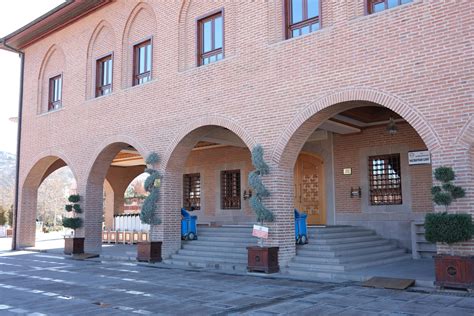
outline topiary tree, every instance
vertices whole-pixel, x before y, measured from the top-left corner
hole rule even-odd
[[[457,199],[465,196],[465,190],[461,187],[454,185],[455,173],[451,167],[446,167],[442,166],[435,169],[434,174],[435,179],[440,182],[440,185],[436,185],[432,187],[431,191],[434,203],[445,207],[445,212],[441,213],[430,213],[425,216],[425,237],[427,241],[434,243],[443,243],[448,245],[452,254],[453,253],[452,244],[459,242],[467,241],[472,238],[474,231],[474,227],[472,222],[472,218],[470,214],[448,214],[447,211],[450,204]]]
[[[0,206],[0,226],[5,226],[3,225],[7,224],[7,210],[2,207],[4,206]]]
[[[441,206],[444,206],[446,211],[448,210],[448,206],[457,199],[465,196],[465,190],[461,187],[455,185],[451,182],[455,180],[455,173],[451,167],[446,167],[442,166],[435,169],[434,174],[435,179],[441,183],[441,185],[437,185],[432,187],[431,191],[433,198],[434,203]]]
[[[155,216],[155,212],[157,209],[157,203],[159,199],[159,189],[161,185],[161,174],[154,167],[159,161],[159,156],[153,152],[148,156],[146,160],[147,168],[145,168],[145,172],[149,174],[147,178],[144,183],[145,190],[150,193],[145,199],[142,206],[140,214],[140,219],[142,223],[147,224],[161,224],[161,220]]]
[[[250,206],[255,213],[258,221],[262,223],[262,225],[264,221],[270,222],[274,221],[274,217],[273,213],[264,206],[262,202],[262,199],[271,195],[264,185],[261,178],[263,176],[269,174],[269,167],[264,160],[263,155],[263,149],[261,145],[256,145],[252,150],[251,159],[252,157],[252,163],[255,168],[255,170],[249,173],[248,182],[249,180],[249,185],[253,190],[253,194],[249,201]]]
[[[81,217],[77,216],[78,214],[82,213],[82,210],[79,201],[80,203],[80,196],[76,194],[68,196],[68,200],[70,203],[65,205],[65,209],[67,213],[72,213],[71,215],[67,217],[63,217],[62,221],[62,225],[65,227],[73,229],[74,233],[74,236],[76,236],[76,230],[81,227],[83,222]]]

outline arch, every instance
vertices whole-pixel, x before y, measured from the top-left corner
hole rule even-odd
[[[180,8],[178,15],[178,52],[179,50],[178,59],[178,67],[179,71],[185,70],[186,66],[187,47],[186,43],[187,39],[186,32],[186,23],[188,12],[190,6],[191,0],[182,0]]]
[[[53,75],[57,75],[65,72],[65,68],[67,64],[65,55],[62,49],[58,45],[54,44],[49,47],[44,56],[40,66],[40,70],[38,74],[37,104],[37,114],[44,112],[47,108],[49,87],[49,78]],[[54,65],[54,69],[49,69],[50,64]],[[53,63],[49,63],[53,59],[58,59]]]
[[[104,183],[112,161],[119,152],[129,146],[133,146],[142,157],[146,157],[148,152],[144,148],[144,147],[135,140],[128,136],[118,135],[109,138],[102,142],[98,147],[93,156],[93,160],[88,165],[86,176],[87,177],[85,191],[86,198],[85,201],[84,222],[85,252],[100,253],[101,251],[102,235],[101,237],[103,213],[103,197]],[[119,196],[115,190],[114,191],[114,196]]]
[[[87,50],[87,58],[86,81],[86,98],[90,98],[94,97],[94,87],[95,83],[94,76],[94,65],[93,61],[97,58],[109,53],[113,53],[115,50],[115,32],[112,25],[106,20],[101,20],[94,29],[89,40]],[[106,43],[103,41],[98,41],[104,33],[107,40],[112,42]],[[96,47],[97,43],[100,43],[101,47],[99,48]]]
[[[152,6],[145,2],[139,2],[132,10],[127,19],[122,36],[122,85],[124,88],[132,85],[131,76],[131,61],[133,57],[133,44],[138,44],[135,42],[151,37],[155,37],[157,28],[157,21],[155,12]],[[140,32],[131,37],[131,32],[135,23],[143,11],[150,16],[146,20],[145,27],[140,28]],[[155,59],[155,49],[156,45],[152,45],[153,53],[153,59]],[[156,65],[156,63],[152,61],[152,76]]]
[[[173,156],[180,142],[184,141],[187,136],[193,133],[196,133],[190,138],[194,139],[199,138],[199,134],[202,133],[201,128],[216,126],[225,128],[229,130],[239,137],[246,145],[251,150],[256,144],[256,142],[252,136],[247,133],[245,129],[232,119],[217,115],[206,115],[193,120],[190,124],[187,124],[180,130],[178,132],[170,143],[164,154],[161,165],[163,170],[169,169],[169,163],[171,156]],[[192,140],[184,147],[191,149],[195,144]]]
[[[460,131],[456,139],[455,143],[460,145],[462,147],[467,149],[471,149],[474,145],[474,118],[471,116]]]
[[[19,204],[20,208],[18,213],[17,226],[16,224],[17,230],[18,248],[22,248],[32,246],[35,244],[35,234],[36,226],[35,224],[37,208],[37,201],[38,189],[45,178],[55,171],[62,167],[67,166],[69,167],[77,183],[78,179],[74,168],[70,163],[66,156],[60,153],[46,152],[37,156],[33,161],[33,163],[23,170],[28,170],[28,171],[21,184],[20,188],[21,188]]]
[[[314,129],[330,117],[347,109],[355,106],[349,102],[356,101],[362,101],[377,104],[388,108],[403,117],[416,131],[420,136],[429,150],[433,152],[440,148],[440,139],[436,132],[429,122],[425,119],[419,111],[402,100],[388,93],[368,88],[349,87],[321,97],[310,104],[297,114],[287,127],[283,131],[280,136],[272,153],[271,161],[279,166],[284,163],[287,168],[293,167],[295,158],[291,157],[292,153],[299,152],[307,139]]]

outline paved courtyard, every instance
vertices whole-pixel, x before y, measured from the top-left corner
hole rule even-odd
[[[338,284],[295,281],[199,271],[192,271],[122,262],[101,260],[75,261],[61,255],[29,252],[5,252],[0,252],[0,315],[28,314],[33,315],[100,315],[167,314],[192,315],[229,314],[268,315],[277,314],[314,315],[474,315],[474,297],[464,294],[450,294],[423,293],[365,288],[353,283]]]

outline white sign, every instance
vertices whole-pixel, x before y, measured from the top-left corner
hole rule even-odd
[[[416,165],[431,164],[431,157],[430,153],[427,149],[426,151],[414,151],[408,152],[408,159],[409,165]]]
[[[253,229],[252,236],[264,239],[267,239],[268,237],[268,231],[269,231],[268,227],[266,227],[258,225],[253,225]]]

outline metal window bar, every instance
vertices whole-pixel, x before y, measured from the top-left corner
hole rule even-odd
[[[221,205],[222,209],[241,209],[241,198],[240,175],[240,170],[231,170],[227,171],[221,171]]]
[[[183,206],[188,212],[192,208],[195,210],[200,210],[200,195],[201,191],[200,182],[200,176],[199,172],[194,174],[183,174]]]
[[[402,204],[402,190],[400,166],[400,154],[393,154],[391,155],[387,155],[373,156],[369,157],[369,197],[371,205],[397,205]]]

